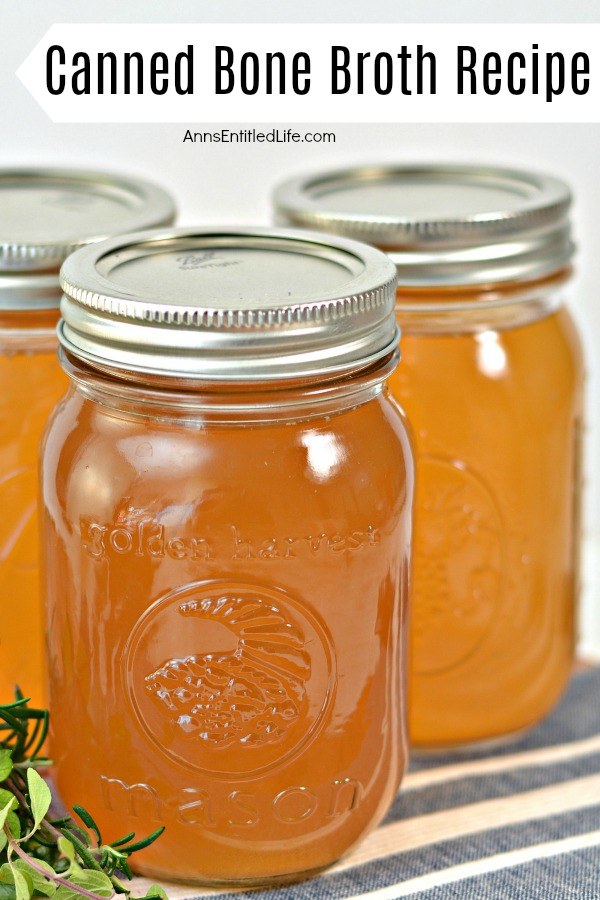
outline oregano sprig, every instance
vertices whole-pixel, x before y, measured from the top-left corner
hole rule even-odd
[[[131,892],[124,880],[133,878],[128,860],[131,855],[147,847],[161,836],[163,827],[136,841],[133,831],[110,843],[104,843],[100,829],[89,811],[82,806],[72,807],[77,819],[70,816],[56,817],[52,812],[52,791],[42,773],[52,764],[43,754],[49,723],[49,711],[32,708],[22,693],[17,688],[14,701],[0,705],[0,900],[29,900],[46,897],[55,900],[109,900],[118,894],[125,895],[124,900],[131,898]],[[153,898],[169,899],[162,888],[153,884],[142,900]]]

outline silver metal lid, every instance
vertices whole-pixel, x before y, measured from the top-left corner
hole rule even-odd
[[[170,224],[175,218],[175,204],[166,192],[152,183],[137,178],[83,170],[59,169],[0,169],[0,309],[26,309],[57,306],[60,298],[57,276],[61,263],[76,248],[111,236],[145,228]],[[47,289],[47,300],[42,299]]]
[[[25,272],[5,273],[0,270],[0,311],[25,311],[58,309],[60,302],[61,292],[56,271],[49,273],[29,273]]]
[[[543,277],[569,264],[573,251],[568,213],[571,201],[570,189],[563,181],[537,173],[496,167],[424,164],[371,166],[315,174],[290,180],[276,188],[274,200],[279,223],[325,231],[368,242],[386,250],[397,266],[400,285],[420,287],[481,284]]]
[[[68,258],[61,271],[61,285],[64,291],[59,339],[65,349],[94,367],[132,373],[146,373],[207,381],[246,382],[340,374],[374,363],[394,351],[399,336],[394,317],[396,269],[386,255],[370,247],[348,240],[305,232],[263,228],[204,228],[147,232],[114,239],[80,249]]]

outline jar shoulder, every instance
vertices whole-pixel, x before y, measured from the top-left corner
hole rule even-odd
[[[434,381],[439,391],[452,392],[461,379],[468,378],[481,382],[486,382],[496,390],[536,390],[536,386],[547,388],[554,384],[564,387],[572,386],[577,389],[582,384],[584,373],[584,360],[582,343],[577,326],[569,310],[563,306],[548,315],[526,323],[512,326],[506,323],[503,327],[479,327],[471,330],[423,331],[406,333],[402,340],[403,359],[391,380],[393,386],[418,377],[425,384]]]
[[[135,498],[137,505],[146,506],[160,497],[163,504],[193,502],[200,496],[217,506],[223,497],[230,503],[236,496],[245,503],[286,505],[333,507],[360,502],[376,504],[384,497],[412,495],[413,465],[411,445],[404,414],[386,393],[356,408],[334,415],[302,421],[227,425],[207,424],[201,420],[171,421],[110,409],[72,389],[63,403],[57,408],[47,429],[42,468],[45,503],[58,499],[63,508],[68,498],[72,509],[103,505],[112,509],[125,497]]]

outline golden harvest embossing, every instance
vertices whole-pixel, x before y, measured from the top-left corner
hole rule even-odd
[[[93,558],[104,559],[110,552],[121,555],[131,554],[158,559],[168,556],[173,559],[279,559],[310,558],[329,551],[336,553],[372,547],[381,541],[379,529],[369,525],[365,530],[355,530],[347,535],[316,530],[312,533],[297,537],[250,538],[248,534],[234,525],[220,529],[219,535],[211,528],[211,536],[187,536],[145,517],[142,510],[142,520],[134,525],[105,525],[81,519],[80,526],[83,549]]]

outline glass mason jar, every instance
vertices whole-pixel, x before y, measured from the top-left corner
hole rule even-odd
[[[85,796],[107,835],[130,829],[138,834],[166,824],[165,834],[140,857],[139,872],[159,877],[222,883],[260,883],[291,879],[329,865],[381,819],[394,796],[406,764],[403,676],[413,465],[405,423],[383,384],[397,364],[397,328],[394,318],[395,268],[383,253],[354,242],[290,231],[245,229],[154,232],[79,250],[63,264],[62,358],[72,386],[48,424],[43,459],[44,540],[54,755],[59,792],[68,805]]]
[[[427,165],[372,168],[316,175],[282,184],[275,197],[281,220],[357,237],[385,249],[398,268],[397,315],[403,330],[402,363],[389,386],[406,412],[414,432],[417,461],[417,495],[414,550],[414,590],[409,691],[410,734],[413,745],[432,748],[492,740],[515,733],[537,722],[559,698],[571,671],[574,649],[578,567],[580,468],[583,375],[582,354],[575,327],[564,302],[572,250],[568,213],[571,192],[561,181],[534,173],[484,167]]]
[[[172,222],[174,207],[166,194],[147,183],[96,173],[67,170],[0,170],[0,509],[0,702],[10,702],[17,683],[35,705],[44,704],[43,622],[38,583],[37,471],[39,439],[46,419],[67,386],[67,380],[56,358],[56,328],[61,291],[58,282],[59,266],[73,247],[131,228]]]

